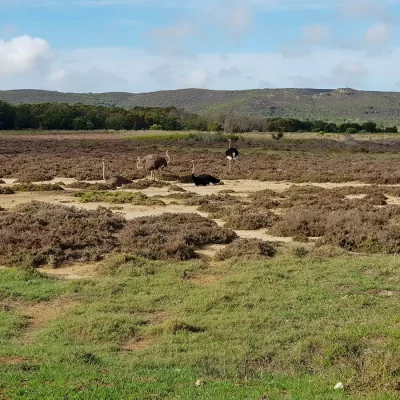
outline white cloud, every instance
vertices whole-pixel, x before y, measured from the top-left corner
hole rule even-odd
[[[364,39],[367,45],[372,47],[379,46],[383,46],[387,44],[391,40],[393,33],[393,29],[391,25],[383,22],[379,21],[368,29],[364,35]]]
[[[26,73],[33,70],[42,71],[46,69],[49,64],[53,61],[54,56],[49,44],[45,40],[38,38],[33,38],[26,35],[14,38],[8,41],[0,40],[0,77],[4,77],[10,75],[17,75]]]
[[[326,42],[330,37],[331,33],[330,29],[326,26],[322,24],[316,24],[314,25],[307,25],[303,27],[301,32],[304,42],[311,45],[320,45]]]

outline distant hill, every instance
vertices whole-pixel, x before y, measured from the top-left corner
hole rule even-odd
[[[359,91],[348,88],[340,89],[264,89],[229,91],[198,89],[186,89],[134,94],[122,92],[100,93],[63,93],[54,91],[32,90],[22,90],[0,91],[0,99],[13,104],[50,102],[59,103],[79,103],[112,106],[119,106],[127,108],[135,106],[158,106],[162,107],[173,106],[200,114],[226,112],[257,115],[269,117],[292,117],[302,119],[324,119],[338,122],[349,119],[362,121],[371,120],[400,124],[400,92],[383,92]]]

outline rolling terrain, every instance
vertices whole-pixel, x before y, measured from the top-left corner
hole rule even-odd
[[[79,103],[110,106],[119,106],[127,108],[136,106],[159,107],[173,106],[183,108],[187,111],[201,114],[227,112],[256,115],[270,117],[290,117],[302,119],[325,119],[334,121],[353,120],[365,120],[381,121],[396,124],[400,121],[400,93],[394,92],[383,92],[359,91],[348,88],[335,89],[264,89],[229,91],[198,89],[187,89],[163,91],[136,94],[123,92],[97,93],[63,93],[54,91],[34,90],[22,90],[0,91],[0,100],[6,101],[12,104],[53,102],[58,103]]]

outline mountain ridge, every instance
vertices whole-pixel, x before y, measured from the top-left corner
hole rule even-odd
[[[364,121],[369,120],[391,123],[400,123],[400,92],[361,91],[349,88],[327,89],[314,89],[310,88],[298,89],[259,89],[237,90],[218,90],[187,88],[188,89],[167,90],[142,93],[118,92],[92,93],[76,93],[29,89],[24,89],[0,91],[0,100],[6,101],[12,104],[37,103],[81,103],[94,105],[115,106],[130,108],[135,106],[156,107],[167,107],[172,106],[184,109],[189,112],[204,114],[227,112],[268,117],[289,117],[301,119],[323,119],[335,121],[354,120]]]

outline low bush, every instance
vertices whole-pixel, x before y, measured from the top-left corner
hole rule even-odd
[[[20,183],[22,184],[17,184],[13,186],[13,190],[20,192],[35,192],[54,191],[60,191],[64,190],[63,187],[57,184],[42,184],[24,183]]]
[[[235,207],[230,210],[229,214],[224,216],[224,220],[226,221],[225,227],[238,230],[255,230],[263,228],[268,228],[274,225],[280,218],[275,214],[268,210],[262,209],[255,209],[251,206],[247,207],[239,206],[240,207]]]
[[[0,179],[0,184],[5,184],[6,182],[2,179]]]
[[[185,204],[191,206],[199,206],[198,209],[199,211],[208,213],[214,218],[223,218],[231,213],[232,207],[239,205],[243,202],[238,198],[230,195],[212,194],[213,195],[199,196],[199,195],[191,198],[186,201]]]
[[[154,261],[136,256],[137,255],[123,254],[115,254],[107,258],[102,264],[99,269],[102,274],[109,276],[129,276],[133,277],[142,276],[154,275],[158,265]]]
[[[0,187],[0,195],[3,194],[7,195],[8,194],[14,194],[14,190],[9,187]]]
[[[222,261],[233,258],[241,258],[250,259],[264,257],[271,257],[275,256],[276,252],[275,247],[271,243],[267,242],[257,239],[240,239],[233,242],[217,252],[215,256],[215,260]]]
[[[50,264],[56,267],[67,261],[91,261],[101,259],[104,254],[114,251],[119,245],[115,233],[122,229],[125,219],[103,208],[93,211],[88,211],[59,205],[55,205],[39,202],[30,202],[18,206],[10,211],[0,213],[0,264],[11,266],[25,265],[35,267],[46,264]]]
[[[338,246],[349,251],[372,253],[382,252],[395,254],[400,252],[400,207],[394,206],[388,206],[384,208],[374,208],[369,210],[359,209],[332,212],[327,218],[326,223],[326,231],[323,238],[318,241],[318,244],[326,244]]]
[[[104,183],[92,183],[82,181],[78,181],[67,185],[65,187],[77,189],[92,190],[102,191],[107,190],[113,190],[115,187],[111,185]]]
[[[28,169],[22,169],[15,175],[15,179],[16,177],[18,183],[27,183],[45,181],[49,181],[53,179],[53,176],[49,174],[42,171],[35,170],[33,165]]]
[[[124,189],[131,189],[140,190],[145,189],[151,187],[161,188],[162,187],[168,186],[170,184],[160,181],[156,181],[144,179],[145,180],[138,180],[134,182],[127,184],[125,184],[121,187]]]
[[[185,260],[196,258],[195,248],[209,244],[221,244],[230,243],[237,235],[229,229],[220,227],[213,221],[196,214],[176,214],[166,213],[159,216],[143,217],[128,221],[121,233],[120,238],[123,251],[152,259],[164,259]]]
[[[187,191],[183,188],[177,185],[171,185],[170,187],[169,185],[168,192],[185,192]]]
[[[91,202],[103,202],[117,204],[125,204],[127,203],[135,205],[160,206],[164,206],[166,204],[164,202],[158,199],[151,198],[144,194],[140,192],[125,192],[119,191],[115,192],[107,191],[90,191],[86,192],[77,192],[72,195],[81,199],[79,200],[84,203]]]
[[[325,209],[317,207],[302,208],[302,207],[291,208],[286,214],[281,216],[280,220],[275,223],[271,229],[272,233],[278,236],[289,237],[316,237],[323,236],[326,231],[326,225],[328,213]]]

